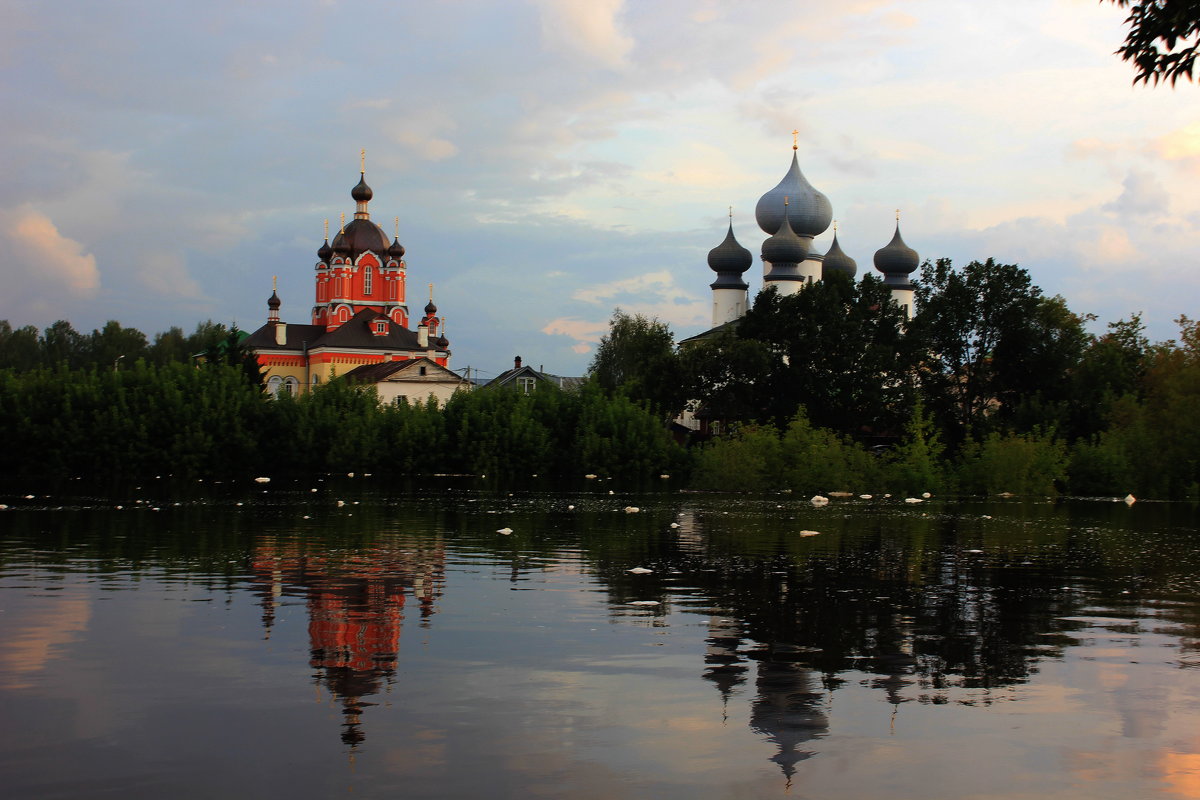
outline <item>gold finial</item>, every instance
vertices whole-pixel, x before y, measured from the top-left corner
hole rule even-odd
[[[360,174],[365,175],[365,147],[360,150]]]
[[[793,150],[798,150],[798,136],[799,132],[797,128],[792,131],[793,139]]]
[[[273,293],[277,293],[277,276],[273,276],[272,283]]]
[[[789,205],[789,196],[785,195],[784,200],[785,207]]]
[[[394,238],[398,239],[399,216],[394,218],[395,229]]]
[[[835,219],[833,222],[833,229],[836,235],[838,227],[837,222]]]
[[[324,218],[324,237],[326,241],[328,241],[329,235],[328,230],[329,232],[329,222],[328,218]]]
[[[895,212],[895,217],[898,224],[900,217],[900,209],[897,208]]]
[[[344,236],[345,222],[345,214],[343,211],[340,215],[340,231]]]
[[[428,284],[429,290],[429,300],[432,304],[433,300],[433,289],[434,285],[432,282]]]
[[[732,205],[729,206],[729,210],[728,214],[731,221],[732,218]]]

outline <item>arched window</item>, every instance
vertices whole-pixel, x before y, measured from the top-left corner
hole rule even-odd
[[[283,387],[287,394],[294,396],[298,394],[299,382],[295,377],[289,376],[283,380]]]
[[[273,397],[276,396],[283,382],[282,378],[279,376],[272,376],[267,382],[267,391],[269,395]]]
[[[373,268],[370,264],[364,267],[363,288],[364,295],[371,295],[373,290]]]

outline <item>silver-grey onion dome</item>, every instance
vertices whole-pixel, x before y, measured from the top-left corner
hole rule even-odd
[[[919,264],[919,256],[917,252],[905,244],[901,237],[898,221],[895,233],[889,245],[876,251],[874,258],[874,263],[877,270],[887,275],[907,275],[916,270]]]
[[[790,223],[790,211],[786,204],[781,203],[783,210],[781,224],[773,235],[764,241],[761,252],[762,259],[772,264],[798,264],[804,261],[808,253],[811,240],[801,239],[794,231]]]
[[[823,275],[838,272],[842,273],[852,278],[856,275],[857,269],[856,261],[845,253],[841,248],[835,231],[833,242],[825,257],[823,264]]]
[[[789,214],[793,231],[800,235],[817,236],[828,228],[832,220],[832,207],[828,198],[809,183],[800,170],[795,150],[791,165],[787,173],[777,186],[763,195],[757,203],[755,214],[759,226],[765,233],[772,234],[777,232],[782,221],[784,197],[789,198],[790,205]]]
[[[718,273],[743,273],[753,265],[753,254],[735,239],[731,222],[727,235],[721,244],[711,250],[707,257],[709,268]]]

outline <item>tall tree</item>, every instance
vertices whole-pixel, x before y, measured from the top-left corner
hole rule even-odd
[[[610,322],[609,332],[602,337],[589,370],[591,377],[608,393],[622,392],[632,400],[647,403],[649,407],[661,415],[672,416],[679,412],[688,399],[680,359],[676,353],[673,334],[666,323],[638,314],[628,314],[616,308]]]

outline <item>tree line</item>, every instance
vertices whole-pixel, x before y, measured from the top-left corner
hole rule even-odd
[[[669,417],[686,407],[719,431],[717,438],[694,455],[700,484],[764,489],[942,491],[1102,494],[1195,497],[1200,493],[1200,430],[1191,422],[1200,403],[1200,324],[1181,315],[1179,339],[1151,344],[1138,314],[1109,324],[1102,335],[1087,332],[1094,318],[1073,312],[1062,297],[1045,295],[1022,267],[988,260],[957,267],[946,259],[925,263],[916,284],[916,314],[908,321],[882,282],[871,274],[856,282],[836,274],[787,297],[765,288],[742,319],[678,347],[667,324],[617,310],[592,362],[592,376],[606,391],[625,394]]]

